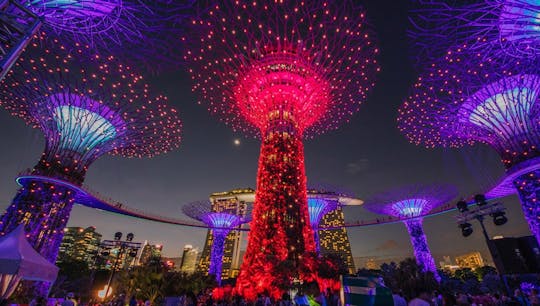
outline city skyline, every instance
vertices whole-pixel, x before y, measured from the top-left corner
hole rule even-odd
[[[364,1],[369,15],[373,20],[381,45],[381,64],[383,68],[374,91],[360,112],[338,130],[305,143],[307,181],[329,183],[349,189],[363,199],[375,193],[411,182],[437,180],[458,184],[462,195],[472,194],[492,182],[504,172],[495,152],[480,146],[463,150],[478,154],[463,162],[464,156],[456,150],[446,152],[442,149],[428,150],[410,145],[396,128],[397,107],[402,103],[416,75],[407,61],[404,4],[389,2],[377,5],[374,1]],[[259,141],[236,134],[210,116],[205,108],[196,104],[196,96],[192,94],[187,74],[176,73],[146,78],[170,96],[170,102],[179,109],[184,123],[184,141],[181,149],[153,159],[127,160],[108,156],[96,162],[87,174],[87,186],[127,205],[162,215],[187,219],[179,210],[182,204],[208,197],[212,192],[255,186]],[[184,244],[192,244],[202,250],[206,233],[205,229],[172,226],[120,216],[76,206],[68,226],[96,226],[105,239],[112,239],[115,231],[134,232],[137,241],[147,240],[165,245],[164,255],[171,257],[181,254]],[[0,211],[7,207],[18,187],[14,180],[18,172],[35,163],[43,145],[42,136],[1,109],[0,120],[5,124],[0,134],[3,140],[3,151],[0,155]],[[371,257],[378,252],[380,258],[412,257],[412,252],[405,229],[400,223],[387,225],[349,229],[353,257]],[[446,255],[452,256],[478,250],[486,257],[487,251],[477,223],[473,225],[475,231],[471,237],[463,238],[453,218],[454,212],[425,219],[425,231],[436,262]],[[489,235],[519,236],[530,235],[516,197],[502,199],[508,209],[509,223],[495,229],[489,221]],[[345,210],[347,220],[359,219],[354,213],[365,210]],[[241,139],[241,145],[234,145],[233,139]]]

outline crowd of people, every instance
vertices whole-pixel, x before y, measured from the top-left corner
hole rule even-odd
[[[394,306],[540,306],[540,295],[537,289],[534,289],[527,293],[518,288],[514,292],[512,296],[505,293],[490,293],[479,295],[474,295],[463,293],[440,293],[436,291],[432,292],[425,290],[419,290],[417,296],[407,301],[403,295],[399,292],[394,292],[393,294]]]

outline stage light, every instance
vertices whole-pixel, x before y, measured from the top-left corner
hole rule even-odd
[[[459,201],[456,206],[457,206],[458,210],[462,213],[466,211],[468,211],[468,205],[466,201]]]

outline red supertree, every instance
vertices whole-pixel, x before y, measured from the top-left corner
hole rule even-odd
[[[201,35],[200,44],[186,51],[185,60],[192,66],[190,71],[194,84],[193,89],[200,92],[211,113],[219,116],[235,130],[239,130],[259,136],[262,140],[257,179],[257,188],[248,246],[237,282],[236,291],[251,300],[258,293],[267,292],[275,296],[280,295],[293,279],[314,280],[313,268],[315,247],[312,230],[309,221],[304,163],[303,138],[337,128],[342,121],[346,121],[366,98],[367,93],[374,84],[374,75],[379,69],[374,56],[379,52],[372,40],[372,32],[368,25],[364,11],[349,1],[243,1],[239,0],[211,6],[200,20],[194,20],[193,25]]]

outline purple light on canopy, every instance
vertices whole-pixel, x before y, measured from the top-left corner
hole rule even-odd
[[[488,56],[535,57],[540,50],[540,0],[484,0],[473,3],[449,5],[446,0],[420,0],[418,7],[412,13],[413,30],[409,33],[419,48],[419,53],[433,59],[445,53],[451,47],[455,45],[467,45],[476,51]],[[421,56],[418,62],[423,62]]]
[[[46,141],[45,149],[38,163],[31,171],[33,175],[67,182],[70,184],[59,184],[38,179],[24,180],[20,189],[0,221],[0,236],[10,231],[24,222],[29,241],[48,261],[55,262],[60,242],[74,202],[74,192],[68,185],[82,186],[86,172],[93,161],[105,154],[133,157],[153,156],[177,148],[179,144],[181,124],[176,110],[167,105],[166,97],[152,94],[150,89],[143,81],[141,76],[113,58],[94,56],[84,64],[76,59],[77,49],[68,53],[63,45],[51,45],[51,49],[42,49],[38,40],[28,46],[28,57],[22,56],[0,84],[0,106],[25,121],[29,125],[42,131]]]
[[[226,212],[222,212],[214,211],[212,207],[212,203],[208,201],[199,201],[184,205],[181,210],[188,216],[204,223],[212,229],[212,243],[209,269],[208,274],[214,275],[219,285],[221,285],[222,263],[226,238],[230,231],[244,223],[249,222],[249,218],[242,218],[241,216]]]
[[[173,1],[165,0],[27,0],[22,3],[43,20],[42,30],[51,38],[57,38],[64,44],[78,47],[88,45],[93,53],[114,54],[122,57],[124,61],[144,66],[154,71],[165,68],[176,67],[183,62],[179,49],[185,42],[185,30],[188,17],[193,14],[193,0],[177,0]]]
[[[378,194],[367,201],[365,205],[366,209],[375,213],[384,214],[403,219],[410,236],[416,261],[426,271],[431,271],[436,279],[440,280],[436,267],[435,262],[431,254],[423,228],[422,223],[423,217],[428,214],[434,209],[446,204],[456,197],[457,193],[456,189],[452,186],[444,185],[428,185],[424,186],[416,185],[412,185]]]
[[[520,197],[524,214],[532,232],[540,242],[538,197],[539,185],[538,178],[540,166],[540,116],[538,98],[540,90],[540,75],[536,74],[540,63],[540,57],[522,59],[491,57],[486,57],[471,47],[461,46],[448,50],[447,55],[433,63],[417,81],[409,97],[399,109],[398,127],[412,143],[429,147],[441,146],[456,147],[478,143],[487,144],[498,152],[506,168],[506,177],[489,194],[508,194],[508,190],[516,190]]]

